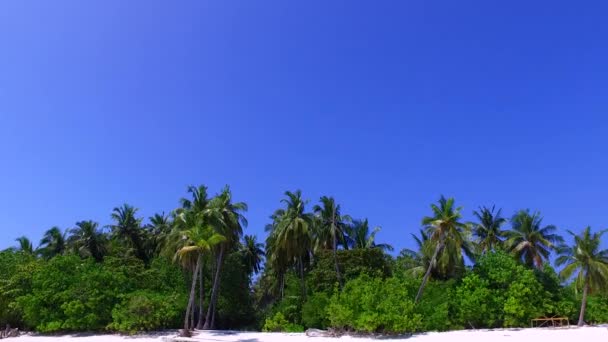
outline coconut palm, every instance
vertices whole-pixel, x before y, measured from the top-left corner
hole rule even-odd
[[[341,210],[340,205],[336,203],[333,197],[324,196],[320,198],[320,205],[313,206],[313,211],[318,222],[315,237],[315,249],[331,249],[333,253],[336,275],[339,283],[342,284],[337,256],[338,245],[341,244],[347,248],[346,236],[347,224],[353,220],[347,215],[341,215]]]
[[[149,218],[149,222],[146,226],[148,231],[151,236],[150,242],[153,246],[150,247],[154,252],[159,253],[162,251],[166,244],[170,234],[171,234],[172,224],[170,217],[163,212],[162,214],[157,213],[150,217]]]
[[[23,236],[22,236],[14,240],[18,242],[18,245],[17,250],[21,252],[29,255],[33,255],[34,253],[34,249],[32,243],[27,237]]]
[[[64,253],[66,249],[66,234],[61,232],[60,228],[55,226],[46,231],[39,245],[38,249],[38,253],[44,258],[49,259],[57,255],[60,255]]]
[[[507,239],[505,244],[510,252],[517,258],[526,264],[527,266],[541,268],[545,260],[549,258],[550,252],[564,240],[554,232],[558,229],[553,225],[542,226],[542,218],[539,212],[535,212],[531,214],[529,210],[520,210],[511,218],[512,229],[506,232]]]
[[[431,243],[424,229],[419,230],[420,237],[412,233],[411,235],[417,246],[417,250],[408,249],[406,248],[401,250],[397,258],[398,263],[404,268],[409,276],[416,277],[424,275],[430,263],[430,261],[435,249]],[[431,276],[437,276],[437,267],[435,267],[431,273]]]
[[[225,237],[219,234],[209,227],[203,225],[203,221],[199,218],[191,211],[186,211],[178,215],[178,222],[191,227],[189,229],[182,231],[184,238],[184,245],[177,251],[176,255],[182,262],[195,258],[196,260],[188,304],[184,322],[184,332],[190,329],[189,321],[194,305],[196,285],[199,274],[202,273],[202,268],[203,258],[205,254],[210,252],[212,247],[225,241]],[[203,292],[203,283],[201,281],[200,288]],[[203,303],[200,303],[202,317],[202,312]]]
[[[461,222],[462,217],[461,213],[462,207],[454,207],[454,198],[446,198],[442,195],[437,204],[432,204],[431,208],[434,215],[423,218],[422,224],[425,228],[429,242],[434,246],[434,251],[415,299],[415,304],[419,301],[433,269],[439,264],[463,264],[462,250],[468,255],[472,254],[467,239],[468,227],[465,223]],[[440,257],[442,262],[438,262]]]
[[[303,198],[300,189],[294,192],[286,191],[285,194],[286,198],[280,201],[285,204],[285,209],[275,212],[275,222],[273,224],[273,229],[269,236],[271,260],[276,262],[279,267],[283,268],[288,266],[294,265],[299,274],[300,278],[302,298],[306,297],[306,289],[304,279],[304,274],[305,264],[308,260],[312,251],[312,235],[311,229],[313,222],[313,216],[305,210],[306,202]]]
[[[244,242],[241,246],[241,252],[244,261],[247,266],[249,273],[259,273],[260,269],[261,261],[262,263],[265,253],[263,244],[258,242],[255,235],[244,235]]]
[[[213,278],[213,284],[210,303],[203,329],[213,329],[215,322],[215,316],[221,273],[225,252],[237,246],[243,233],[243,227],[247,227],[247,221],[243,214],[248,208],[246,202],[232,202],[232,194],[229,187],[225,186],[220,193],[216,196],[208,203],[208,207],[203,213],[210,226],[214,228],[217,233],[225,237],[225,241],[216,248],[216,259],[215,274]]]
[[[502,226],[507,220],[501,216],[501,209],[495,212],[495,207],[493,206],[490,208],[480,206],[479,211],[474,211],[473,215],[477,218],[477,222],[473,224],[473,234],[477,239],[477,243],[480,253],[483,254],[494,250],[502,246],[505,233],[501,228]]]
[[[394,250],[392,246],[388,244],[376,244],[375,239],[376,235],[382,228],[378,226],[373,228],[373,229],[370,233],[368,218],[363,220],[353,220],[351,225],[348,225],[346,229],[351,247],[354,248],[369,249],[378,248],[384,251],[392,251]]]
[[[107,242],[105,234],[98,228],[98,223],[88,220],[90,221],[81,221],[76,223],[76,227],[70,230],[70,236],[68,240],[69,244],[75,247],[75,248],[81,256],[88,257],[93,257],[97,262],[101,262],[107,251]]]
[[[608,287],[608,249],[601,249],[601,238],[608,230],[603,230],[598,232],[592,233],[590,227],[586,227],[584,231],[578,236],[570,231],[567,232],[574,238],[574,242],[573,246],[568,246],[562,245],[558,248],[559,256],[556,261],[557,266],[565,266],[560,274],[566,279],[571,278],[576,272],[575,283],[578,289],[583,288],[581,307],[579,315],[578,326],[583,326],[588,294],[593,291],[606,290]]]
[[[142,219],[136,217],[138,209],[126,204],[122,205],[124,206],[114,208],[111,217],[115,222],[110,226],[112,237],[117,240],[121,241],[132,250],[137,257],[146,263],[147,263],[149,258],[145,242],[146,239],[145,232],[141,227],[141,223]]]

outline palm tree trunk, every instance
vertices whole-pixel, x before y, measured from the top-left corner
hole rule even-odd
[[[337,256],[337,248],[335,218],[335,208],[332,217],[332,226],[333,250],[333,254],[335,267],[336,275],[340,288],[342,288],[342,282],[339,267]]]
[[[304,275],[304,267],[302,257],[301,255],[299,258],[299,267],[301,283],[301,287],[302,299],[305,300],[306,298],[306,289]]]
[[[424,276],[421,284],[415,298],[415,303],[416,305],[419,301],[422,295],[429,278],[434,265],[436,262],[437,257],[439,253],[444,246],[445,236],[442,236],[441,239],[437,245],[426,272]]]
[[[579,316],[578,325],[580,327],[584,325],[584,319],[587,301],[587,298],[589,286],[589,282],[587,278],[586,278],[583,292],[582,299],[581,307]]]
[[[191,311],[193,311],[194,302],[195,298],[195,294],[197,279],[202,257],[203,256],[199,255],[196,264],[193,275],[191,287],[189,299],[186,311],[184,323],[184,331],[188,331],[190,327],[189,322],[191,314]]]
[[[282,271],[280,275],[280,281],[279,285],[280,287],[280,296],[282,300],[284,297],[284,275]]]
[[[208,308],[206,317],[205,322],[203,328],[204,330],[208,330],[213,328],[212,323],[212,315],[215,308],[218,294],[219,290],[219,285],[221,266],[223,260],[224,246],[225,245],[221,245],[219,253],[217,258],[216,265],[215,273],[210,301]]]
[[[199,274],[199,313],[197,327],[195,327],[199,330],[203,328],[204,318],[203,319],[204,313],[204,280],[203,273],[204,263],[202,263],[201,266],[201,270]]]

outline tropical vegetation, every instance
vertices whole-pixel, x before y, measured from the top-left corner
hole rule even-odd
[[[247,204],[234,200],[229,186],[211,196],[206,186],[190,186],[176,208],[144,218],[137,207],[126,203],[111,210],[106,226],[88,219],[79,221],[71,227],[50,227],[38,241],[22,236],[15,240],[14,246],[0,252],[0,324],[47,333],[74,331],[116,331],[128,333],[178,327],[185,333],[195,329],[252,329],[268,331],[302,331],[308,328],[391,334],[408,332],[528,326],[532,318],[562,316],[579,325],[608,322],[608,250],[602,239],[606,231],[586,227],[580,232],[568,231],[564,240],[557,226],[544,223],[539,211],[518,210],[508,220],[496,206],[482,206],[470,212],[473,222],[465,221],[466,210],[453,199],[442,196],[421,216],[420,227],[403,227],[403,239],[416,248],[395,251],[392,245],[377,240],[382,230],[363,217],[352,218],[332,196],[323,196],[312,203],[298,190],[286,192],[269,218],[264,238],[247,233]]]

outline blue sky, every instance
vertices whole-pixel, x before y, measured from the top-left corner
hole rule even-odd
[[[607,2],[595,1],[580,3],[553,1],[373,1],[98,1],[0,2],[0,232],[0,248],[11,246],[20,234],[37,241],[50,226],[71,227],[77,220],[92,219],[108,225],[111,209],[125,202],[135,205],[145,217],[175,208],[189,184],[207,184],[213,193],[230,183],[235,199],[248,202],[249,233],[260,234],[285,190],[300,189],[313,203],[322,195],[332,195],[342,204],[344,212],[384,227],[378,238],[400,248],[414,246],[409,234],[417,230],[431,203],[442,194],[455,197],[469,220],[477,206],[497,204],[509,216],[518,208],[540,209],[546,222],[577,231],[588,225],[601,229],[608,225],[606,148],[608,83]]]

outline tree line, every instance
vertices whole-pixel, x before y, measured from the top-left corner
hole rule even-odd
[[[206,186],[190,186],[177,207],[168,214],[158,213],[144,221],[135,207],[125,204],[112,210],[110,224],[104,227],[90,220],[77,222],[73,228],[65,230],[55,227],[46,231],[37,247],[26,237],[17,238],[17,246],[0,252],[0,274],[7,275],[0,280],[0,323],[46,332],[65,331],[105,330],[129,332],[180,327],[185,334],[194,329],[259,329],[267,331],[301,331],[308,327],[353,331],[396,333],[433,330],[527,326],[532,318],[560,315],[579,323],[608,321],[608,300],[605,295],[608,278],[608,251],[601,248],[603,231],[593,231],[588,227],[577,233],[567,231],[574,243],[567,245],[555,225],[544,225],[540,212],[520,210],[507,220],[496,207],[481,207],[473,212],[475,222],[465,222],[453,198],[441,198],[422,219],[420,232],[411,236],[418,248],[414,250],[404,249],[395,257],[391,256],[392,246],[375,241],[381,227],[371,227],[367,219],[352,219],[332,197],[324,196],[311,206],[299,190],[286,192],[279,208],[270,215],[265,244],[245,233],[247,204],[233,200],[229,186],[211,197]],[[549,262],[552,253],[560,270],[558,274]]]

